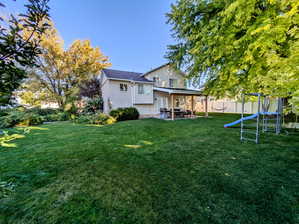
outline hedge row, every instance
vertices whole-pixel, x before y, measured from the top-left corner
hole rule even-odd
[[[0,111],[0,128],[9,128],[13,127],[17,125],[25,126],[36,125],[42,124],[43,122],[58,121],[64,121],[69,119],[69,115],[66,113],[59,111],[61,110],[49,109],[41,109],[37,108],[31,109],[27,109],[27,110],[21,107],[18,108],[1,110]]]
[[[104,125],[109,124],[115,123],[117,121],[134,120],[139,119],[139,113],[137,109],[133,107],[125,108],[119,108],[111,111],[109,116],[102,113],[93,113],[71,114],[55,109],[41,109],[39,108],[27,109],[20,107],[19,108],[0,110],[0,128],[10,128],[19,125],[25,126],[36,125],[42,124],[43,122],[64,121],[71,119],[78,123],[83,123]]]

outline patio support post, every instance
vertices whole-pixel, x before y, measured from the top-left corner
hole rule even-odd
[[[171,119],[174,120],[174,96],[175,95],[171,94],[171,104],[172,108],[171,115]]]
[[[192,94],[191,99],[191,115],[193,118],[194,114],[194,97]]]
[[[208,117],[208,96],[205,96],[205,117]]]

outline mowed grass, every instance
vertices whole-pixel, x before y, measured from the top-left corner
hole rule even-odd
[[[135,223],[179,224],[196,223],[280,223],[299,223],[299,132],[290,132],[277,136],[273,134],[263,135],[259,145],[252,143],[240,143],[239,138],[239,128],[224,129],[223,124],[233,121],[240,116],[227,115],[191,120],[166,121],[151,119],[123,122],[104,127],[82,125],[65,122],[42,125],[40,129],[34,129],[24,138],[15,140],[16,148],[0,148],[0,188],[7,193],[0,200],[0,223],[26,224],[39,223],[44,224],[61,223],[65,224],[98,223],[130,224]]]

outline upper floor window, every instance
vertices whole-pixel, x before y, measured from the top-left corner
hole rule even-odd
[[[169,86],[170,88],[174,88],[177,87],[177,79],[169,79]]]
[[[120,86],[120,91],[127,91],[128,89],[128,85],[123,83],[121,83]]]
[[[153,80],[154,84],[158,84],[160,80],[159,81],[159,77],[153,77]]]
[[[138,94],[144,94],[144,84],[138,84]]]

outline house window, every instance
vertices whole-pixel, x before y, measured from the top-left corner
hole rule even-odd
[[[144,94],[144,85],[142,84],[138,84],[138,94]]]
[[[173,88],[177,87],[177,80],[175,79],[169,79],[169,87],[171,88]]]
[[[158,84],[159,80],[159,77],[153,77],[153,80],[154,84]]]
[[[167,108],[168,106],[168,98],[166,97],[161,96],[160,98],[159,96],[160,104],[160,108]]]
[[[128,85],[123,83],[121,83],[120,86],[120,91],[127,91],[128,89]]]

